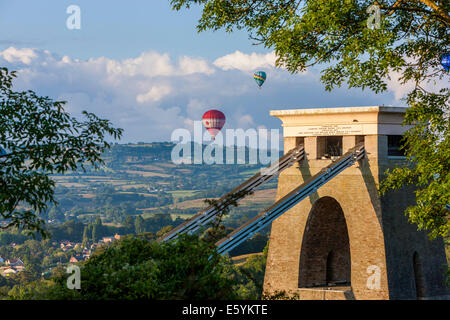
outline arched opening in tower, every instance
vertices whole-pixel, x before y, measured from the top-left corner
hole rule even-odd
[[[299,287],[349,286],[351,277],[351,264],[349,240],[347,226],[344,214],[342,209],[338,202],[332,197],[322,197],[315,202],[310,213],[307,221],[303,238],[300,257],[299,280]]]
[[[418,252],[414,252],[413,257],[413,263],[414,275],[416,291],[416,296],[418,299],[426,297],[425,296],[424,279],[423,277],[422,266]]]

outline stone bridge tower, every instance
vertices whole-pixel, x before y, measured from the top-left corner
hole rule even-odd
[[[329,164],[332,160],[360,142],[365,144],[366,157],[357,164],[347,169],[274,221],[272,225],[264,285],[264,292],[271,293],[279,290],[298,294],[301,299],[403,299],[448,298],[444,283],[444,272],[447,266],[442,238],[430,242],[425,232],[417,230],[416,225],[410,224],[403,211],[415,199],[412,190],[394,191],[381,199],[377,193],[377,186],[386,168],[404,165],[404,157],[398,148],[401,137],[406,128],[401,126],[405,109],[396,107],[374,106],[366,107],[305,109],[271,111],[271,115],[279,118],[283,122],[284,150],[288,151],[298,144],[304,144],[307,159],[281,172],[278,184],[277,200]]]

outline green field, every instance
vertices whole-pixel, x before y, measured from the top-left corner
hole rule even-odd
[[[260,165],[203,165],[185,164],[177,165],[171,162],[172,144],[153,143],[137,145],[116,145],[104,155],[105,165],[97,170],[90,167],[85,171],[70,172],[64,175],[51,175],[57,186],[57,199],[60,203],[57,211],[52,211],[49,220],[55,220],[55,217],[62,222],[68,217],[75,220],[77,216],[81,221],[87,222],[99,215],[105,222],[116,223],[122,222],[127,215],[142,215],[147,218],[153,214],[171,214],[173,218],[180,217],[186,219],[207,206],[203,199],[215,199],[219,198],[258,172]],[[273,203],[276,193],[260,190],[253,195],[242,201],[234,211],[245,210],[260,210]],[[276,188],[276,178],[265,185],[265,189]]]
[[[199,191],[194,190],[177,190],[175,191],[168,191],[168,193],[173,194],[171,195],[175,198],[179,198],[195,196],[198,192]]]

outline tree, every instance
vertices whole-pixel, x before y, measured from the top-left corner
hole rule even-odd
[[[32,281],[39,279],[41,275],[42,270],[41,265],[41,260],[37,258],[35,258],[31,256],[25,256],[23,257],[24,265],[24,271],[18,273],[18,277],[21,284],[25,284]]]
[[[91,238],[92,242],[92,243],[96,243],[100,236],[99,235],[99,225],[95,224],[93,224],[92,227],[92,235],[91,233],[92,239]]]
[[[52,206],[48,213],[48,218],[52,220],[57,220],[61,222],[64,222],[65,218],[65,216],[61,209],[56,206]]]
[[[410,165],[386,171],[386,177],[382,182],[380,192],[384,194],[393,189],[399,189],[406,185],[414,185],[417,204],[406,209],[410,221],[417,224],[420,229],[429,230],[429,235],[431,239],[441,236],[447,236],[450,228],[449,218],[450,212],[450,125],[449,117],[450,111],[448,103],[448,96],[442,95],[426,94],[417,89],[409,98],[413,106],[406,116],[405,122],[415,126],[405,133],[406,153]]]
[[[137,216],[135,220],[135,230],[136,234],[141,233],[145,231],[145,223],[144,219],[140,216]]]
[[[238,201],[243,198],[254,193],[250,190],[241,190],[235,193],[227,194],[224,199],[218,199],[205,199],[204,202],[210,206],[214,207],[214,209],[217,213],[208,225],[209,228],[200,236],[205,240],[215,242],[225,237],[230,230],[227,229],[223,223],[224,218],[229,214],[233,207],[238,207]]]
[[[135,220],[133,216],[130,215],[126,217],[124,221],[123,226],[124,227],[126,231],[124,232],[129,233],[134,233],[135,231]]]
[[[193,4],[199,4],[203,11],[197,27],[199,31],[224,29],[228,32],[241,29],[247,30],[251,39],[267,48],[273,48],[277,57],[276,65],[294,73],[304,71],[315,65],[323,65],[321,80],[329,91],[342,85],[363,89],[367,88],[377,93],[387,90],[387,81],[397,73],[399,85],[412,84],[412,88],[406,96],[407,109],[404,124],[415,125],[406,132],[404,146],[409,165],[405,168],[389,171],[380,189],[381,193],[410,184],[415,185],[417,203],[406,210],[410,220],[418,224],[419,229],[427,229],[432,238],[447,234],[450,227],[449,218],[449,130],[449,88],[430,90],[426,86],[437,80],[449,81],[449,74],[441,65],[441,57],[448,52],[449,48],[450,1],[440,0],[364,0],[321,0],[313,1],[291,0],[170,0],[173,10],[188,8]],[[381,14],[378,22],[377,11]]]
[[[95,220],[94,225],[101,226],[102,226],[102,221],[100,216],[97,216]]]
[[[41,280],[36,280],[31,282],[15,284],[12,289],[7,292],[7,298],[11,300],[37,300],[48,299],[47,297],[52,290],[54,290],[55,283],[53,281]]]
[[[19,92],[13,90],[13,80],[16,76],[16,72],[11,72],[6,68],[0,68],[0,146],[2,150],[0,154],[0,214],[8,223],[4,228],[9,228],[15,226],[46,235],[43,225],[44,221],[39,217],[39,213],[45,211],[49,204],[57,204],[54,195],[55,182],[49,176],[54,173],[62,173],[80,168],[84,169],[87,163],[97,169],[103,162],[100,155],[111,146],[106,140],[106,135],[111,135],[114,139],[122,137],[122,129],[115,129],[108,120],[104,120],[91,113],[83,111],[85,120],[81,121],[69,115],[64,109],[65,101],[54,101],[48,97],[39,96],[31,90]],[[17,209],[19,205],[28,209],[22,210]]]
[[[83,231],[82,242],[82,247],[84,248],[88,246],[89,244],[89,234],[90,228],[87,226],[85,226]]]
[[[66,284],[68,275],[63,273],[53,279],[54,285],[38,299],[114,300],[145,299],[232,299],[236,297],[233,287],[234,283],[231,279],[231,266],[228,260],[217,255],[210,243],[200,240],[194,236],[181,235],[175,242],[160,243],[139,237],[125,238],[115,242],[101,252],[97,252],[88,260],[80,265],[81,269],[81,290],[68,290]]]
[[[236,291],[241,299],[253,300],[257,300],[261,299],[263,291],[263,286],[268,249],[268,242],[266,242],[266,245],[263,250],[262,255],[254,255],[249,257],[243,265],[239,265],[234,268],[234,278],[237,282],[236,287]]]

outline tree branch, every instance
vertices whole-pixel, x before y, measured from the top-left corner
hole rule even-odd
[[[397,0],[391,7],[380,5],[377,1],[376,3],[380,8],[386,10],[390,10],[385,14],[389,16],[396,11],[401,11],[418,12],[425,13],[430,16],[434,16],[438,18],[438,19],[446,24],[450,24],[450,16],[445,11],[432,1],[426,0],[410,0],[405,2],[418,2],[424,4],[428,7],[434,11],[429,11],[421,8],[415,7],[416,8],[403,6],[400,5],[406,1],[404,0]]]

